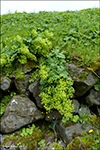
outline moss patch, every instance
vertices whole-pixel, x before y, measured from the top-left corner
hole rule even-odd
[[[26,65],[27,69],[32,69],[37,67],[38,65],[39,64],[34,61],[32,61],[28,60]]]
[[[19,146],[25,144],[25,145],[27,148],[27,150],[35,150],[35,149],[37,150],[38,146],[39,148],[38,142],[42,140],[45,140],[45,135],[50,136],[55,136],[54,132],[51,126],[53,125],[49,122],[47,122],[43,120],[37,120],[39,121],[35,122],[35,124],[32,124],[31,127],[27,128],[27,127],[22,128],[18,131],[15,132],[11,134],[9,134],[6,136],[5,137],[5,138],[2,144],[1,143],[1,147],[5,147],[3,146],[8,142],[12,142],[12,144]]]
[[[79,72],[77,71],[73,72],[73,70],[69,69],[68,68],[68,72],[67,70],[68,74],[73,78],[71,79],[77,80],[78,79],[82,81],[84,81],[88,75],[89,73],[90,72],[82,71],[82,72],[79,76]],[[77,67],[78,67],[78,66],[77,65]],[[77,75],[74,75],[75,74]]]
[[[96,115],[92,116],[92,115],[88,117],[88,121],[87,122],[94,127],[96,128],[90,130],[87,132],[83,132],[81,136],[79,134],[79,136],[74,138],[73,141],[68,144],[66,149],[64,150],[77,150],[75,149],[80,150],[84,150],[82,149],[87,150],[94,150],[92,149],[99,150],[100,148],[100,117],[94,116]]]
[[[0,78],[0,85],[3,80],[3,78]]]
[[[25,79],[25,75],[24,74],[20,74],[15,77],[16,81],[18,79],[23,79],[24,80]]]
[[[86,72],[82,72],[80,76],[78,76],[78,78],[79,80],[84,81],[88,75]]]
[[[21,94],[18,96],[22,97],[26,97],[26,98],[28,97],[24,94]]]
[[[21,66],[14,71],[15,77],[15,79],[23,79],[24,80],[25,79],[25,75],[23,71],[22,70],[22,66]]]
[[[7,77],[4,78],[7,80],[9,80],[9,78]]]
[[[70,142],[65,150],[82,150],[81,147],[83,148],[83,146],[80,140],[79,138],[78,140],[77,136],[72,142]]]
[[[16,131],[15,133],[7,135],[6,137],[5,135],[5,138],[2,144],[1,143],[1,147],[2,147],[8,142],[12,141],[12,144],[19,146],[25,144],[27,148],[27,150],[32,150],[36,148],[37,146],[38,141],[42,140],[40,139],[43,138],[43,134],[42,130],[41,130],[38,128],[34,126],[34,127],[33,131],[31,127],[30,128],[26,128],[30,130],[27,130],[32,132],[27,133],[29,132],[26,132],[26,130],[25,131],[25,135],[24,136],[24,131],[23,129],[23,133],[20,129],[20,131]],[[24,129],[25,129],[25,128],[22,128]]]

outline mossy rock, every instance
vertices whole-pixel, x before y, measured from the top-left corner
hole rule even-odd
[[[89,150],[87,149],[92,150],[91,147],[93,141],[91,141],[87,139],[84,137],[85,140],[83,140],[83,137],[76,137],[72,140],[73,141],[68,144],[66,149],[64,150],[84,150],[82,149],[87,150]]]
[[[9,80],[9,78],[7,77],[4,78],[7,80]]]
[[[9,77],[5,76],[5,77],[2,75],[0,75],[0,85],[4,79],[9,81],[10,80]]]
[[[1,143],[1,147],[5,147],[5,144],[11,141],[12,143],[13,144],[19,146],[25,144],[27,150],[32,150],[38,147],[37,146],[38,141],[42,140],[40,139],[43,138],[43,134],[42,130],[35,128],[37,129],[34,129],[33,133],[30,135],[25,136],[21,136],[21,131],[17,131],[14,133],[10,134],[6,136],[5,137],[5,138],[2,144]]]
[[[76,66],[73,64],[68,64],[67,62],[66,67],[67,65],[67,71],[72,78],[72,79],[77,80],[84,81],[88,75],[89,73],[89,71],[86,71],[82,68],[80,68]]]
[[[0,85],[3,80],[3,78],[0,78]]]
[[[24,94],[21,94],[18,96],[22,97],[26,97],[26,98],[28,97]]]
[[[25,75],[23,74],[19,74],[14,78],[17,79],[15,80],[20,79],[24,80],[25,79]]]
[[[88,74],[86,72],[82,72],[80,76],[78,78],[79,80],[84,81],[86,78]]]
[[[89,115],[88,118],[88,122],[94,127],[100,129],[100,117],[98,115],[98,117],[95,115]]]
[[[100,148],[100,140],[99,142],[100,138],[100,117],[97,117],[95,114],[94,116],[92,115],[88,117],[88,123],[89,123],[94,127],[96,128],[90,130],[87,132],[83,132],[81,136],[76,137],[68,144],[66,149],[64,150],[84,150],[82,149],[87,150],[94,150],[92,149],[99,150]]]
[[[77,136],[73,141],[68,144],[66,149],[64,150],[81,150],[80,147],[84,148],[83,147],[82,142],[81,143],[81,138],[80,140]]]

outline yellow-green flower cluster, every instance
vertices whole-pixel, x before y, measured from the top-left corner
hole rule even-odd
[[[45,30],[44,34],[45,34],[48,39],[54,38],[53,37],[53,33],[51,31],[49,34],[48,30]]]
[[[36,38],[38,34],[38,33],[34,28],[31,33],[32,34],[32,38]]]
[[[71,88],[67,88],[72,84],[72,80],[69,80],[69,81],[63,78],[59,80],[58,83],[53,92],[55,93],[50,92],[52,91],[52,87],[49,86],[47,93],[46,92],[42,92],[40,95],[42,98],[42,105],[43,103],[45,108],[49,113],[51,109],[57,109],[60,113],[60,114],[65,116],[67,118],[72,116],[72,112],[74,111],[74,107],[71,102],[70,99],[72,96],[74,92],[74,89],[73,88],[69,89]]]
[[[27,63],[27,59],[25,55],[20,55],[20,58],[17,60],[22,64],[26,64]]]
[[[25,56],[30,60],[32,60],[37,61],[37,60],[36,56],[31,53],[30,52],[26,46],[24,44],[23,47],[22,47],[18,49],[18,53],[20,53]]]
[[[5,38],[4,43],[4,45],[8,45],[11,40],[10,36],[9,38],[7,38],[9,37]],[[1,49],[2,49],[2,48],[1,47]]]
[[[17,34],[16,38],[15,38],[17,42],[22,43],[23,43],[22,38],[18,35]]]
[[[10,67],[11,66],[11,62],[15,59],[12,57],[9,56],[11,55],[6,55],[5,57],[4,53],[2,54],[1,55],[1,56],[0,60],[1,64],[0,63],[1,67],[7,66],[5,67]]]
[[[43,55],[44,57],[48,54],[48,50],[52,48],[52,44],[46,37],[45,39],[41,37],[37,37],[32,43],[33,43],[35,51],[35,55],[37,53],[39,55]]]
[[[0,58],[1,66],[2,67],[7,64],[7,61],[5,57],[2,57],[3,55],[1,57],[3,58]]]
[[[31,53],[24,43],[23,43],[22,39],[18,34],[12,41],[11,39],[8,45],[4,47],[5,48],[1,50],[1,60],[0,58],[1,63],[1,67],[5,67],[3,66],[9,67],[13,64],[12,63],[15,59],[19,61],[21,64],[25,64],[27,63],[27,59],[34,61],[37,61],[37,59],[35,55]],[[8,39],[5,40],[8,41]]]
[[[40,67],[40,71],[39,72],[40,76],[43,80],[47,79],[48,75],[48,73],[50,70],[50,68],[46,68],[46,65],[44,65]]]

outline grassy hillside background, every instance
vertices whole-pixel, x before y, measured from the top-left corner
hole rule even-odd
[[[68,61],[74,61],[74,63],[78,62],[79,66],[87,67],[85,66],[91,67],[94,71],[98,68],[99,64],[99,50],[100,38],[99,40],[100,34],[99,28],[100,22],[100,9],[96,8],[93,9],[86,9],[78,11],[73,11],[55,12],[57,11],[51,12],[41,11],[38,13],[27,13],[25,12],[21,13],[15,12],[14,14],[10,14],[2,15],[1,18],[1,54],[5,52],[5,48],[11,41],[13,39],[18,35],[20,35],[24,41],[25,44],[25,38],[29,36],[32,30],[35,29],[38,33],[38,35],[42,33],[47,29],[49,33],[53,32],[52,45],[51,50],[56,48],[54,47],[59,46],[60,50],[64,50],[67,52],[66,59]],[[26,40],[27,42],[31,44],[31,39]]]
[[[49,99],[50,101],[48,107],[44,107],[48,111],[53,108],[58,109],[61,114],[66,115],[67,120],[72,111],[72,107],[69,98],[73,94],[74,90],[72,87],[73,82],[67,75],[65,66],[67,61],[74,64],[92,71],[97,75],[96,72],[100,65],[100,9],[96,8],[92,9],[86,9],[78,11],[50,12],[43,11],[38,13],[25,13],[27,12],[20,13],[16,12],[12,14],[1,15],[1,43],[0,68],[1,66],[0,83],[3,79],[1,74],[8,76],[6,78],[7,80],[10,74],[12,79],[14,73],[14,79],[25,79],[25,74],[22,70],[22,66],[25,65],[30,68],[33,69],[30,73],[29,83],[34,82],[36,78],[40,75],[41,79],[40,83],[43,87],[41,96],[42,98],[42,102],[48,104]],[[86,144],[89,143],[89,147],[92,147],[92,149],[97,150],[100,148],[99,141],[100,136],[99,134],[99,130],[94,131],[92,134],[93,136],[87,134],[83,136],[85,137]],[[16,95],[15,91],[8,91],[8,95],[4,95],[1,101],[1,111],[0,115],[1,117],[4,113],[7,105],[9,101],[12,97]],[[95,89],[99,91],[100,83],[95,85]],[[97,124],[98,118],[93,120],[93,124]],[[62,110],[62,106],[63,102],[66,102],[66,106],[64,103],[64,107]],[[68,113],[63,109],[65,108],[69,109]],[[86,116],[84,116],[83,121],[87,120]],[[55,99],[55,103],[50,103],[54,101]],[[77,114],[76,116],[76,123],[77,121]],[[68,87],[67,91],[65,87]],[[59,102],[61,98],[61,103]],[[12,136],[13,138],[17,136]],[[19,144],[19,141],[16,142]],[[55,92],[57,89],[57,93]],[[47,97],[49,94],[49,98]]]

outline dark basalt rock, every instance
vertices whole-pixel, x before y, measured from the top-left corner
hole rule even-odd
[[[91,88],[90,93],[85,99],[88,104],[95,105],[99,105],[100,107],[100,91],[97,91],[93,89],[92,90]]]
[[[0,124],[1,128],[2,129],[0,129],[2,133],[9,133],[21,128],[22,127],[36,121],[37,120],[42,119],[44,117],[39,109],[37,109],[36,105],[27,97],[16,96],[12,98],[7,106],[4,114],[2,118],[1,125]]]
[[[5,76],[4,78],[3,76],[1,83],[0,84],[0,88],[2,91],[6,91],[10,88],[11,84],[11,79],[9,79],[9,78]]]
[[[79,68],[73,64],[68,64],[67,62],[66,66],[67,70],[65,70],[69,73],[69,77],[70,75],[74,81],[74,85],[73,86],[75,90],[75,95],[76,97],[80,97],[84,95],[88,90],[94,86],[94,85],[98,80],[98,79],[93,73],[85,71],[83,68]]]

